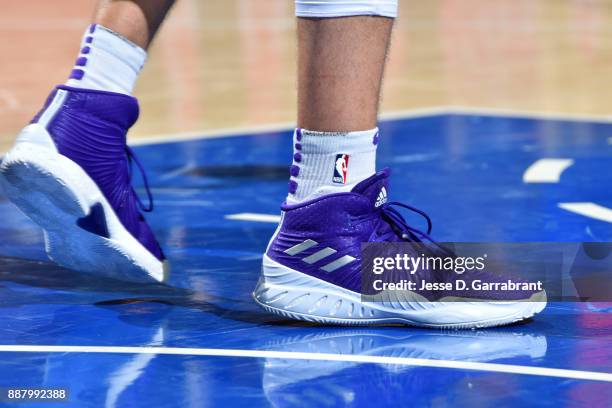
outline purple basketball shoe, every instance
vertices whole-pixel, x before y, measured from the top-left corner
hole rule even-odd
[[[0,180],[9,199],[44,230],[46,252],[53,261],[70,269],[133,281],[164,281],[167,274],[165,256],[140,211],[151,211],[153,204],[144,173],[143,177],[149,198],[148,207],[142,204],[131,184],[133,161],[142,170],[141,166],[126,143],[126,133],[137,119],[139,111],[136,99],[126,95],[58,86],[49,97],[44,108],[19,135],[14,146],[6,155],[0,165]]]
[[[333,324],[354,325],[397,323],[439,328],[464,328],[498,326],[526,319],[543,310],[546,304],[546,291],[507,295],[496,291],[482,294],[466,293],[471,301],[447,301],[429,298],[422,293],[410,292],[401,301],[377,302],[363,302],[361,294],[361,242],[399,242],[406,241],[421,242],[427,235],[407,225],[402,217],[391,205],[400,204],[387,202],[389,172],[384,170],[358,184],[351,192],[332,194],[293,206],[283,204],[281,222],[270,242],[263,258],[262,274],[253,294],[254,300],[267,311],[294,319]],[[463,296],[454,292],[450,296]]]

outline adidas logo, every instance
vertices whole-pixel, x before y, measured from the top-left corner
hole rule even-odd
[[[302,261],[310,265],[314,264],[320,261],[328,262],[330,256],[335,255],[338,251],[330,247],[326,247],[307,256],[301,259]],[[349,264],[357,259],[349,255],[345,255],[323,265],[318,268],[328,273],[332,272]],[[319,243],[310,239],[308,239],[283,251],[286,254],[290,256],[296,256],[310,249],[319,245]],[[329,258],[326,261],[325,258]]]
[[[377,208],[386,203],[387,201],[387,192],[384,186],[383,186],[380,191],[378,195],[377,199],[375,203],[375,208]]]

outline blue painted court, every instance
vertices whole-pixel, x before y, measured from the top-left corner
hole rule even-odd
[[[290,130],[142,145],[134,149],[147,168],[155,199],[155,211],[147,216],[173,265],[170,284],[143,286],[89,276],[59,268],[45,259],[42,232],[0,195],[0,387],[69,388],[69,402],[38,406],[113,407],[299,406],[303,407],[354,406],[576,406],[603,407],[612,405],[612,303],[552,303],[531,322],[492,330],[447,332],[401,327],[344,328],[319,326],[284,320],[261,311],[249,296],[258,278],[261,255],[275,227],[274,218],[286,193],[291,151]],[[391,197],[425,210],[434,220],[433,236],[440,241],[526,242],[612,241],[612,123],[453,113],[382,121],[378,167],[392,167]],[[33,404],[0,402],[0,406],[29,406]],[[158,355],[147,347],[163,347]],[[11,346],[40,346],[12,350]]]

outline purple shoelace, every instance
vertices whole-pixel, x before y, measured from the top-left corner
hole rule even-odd
[[[126,151],[129,165],[128,169],[129,179],[129,183],[131,191],[131,194],[135,199],[140,209],[145,212],[149,212],[153,211],[154,206],[152,193],[151,193],[146,173],[142,165],[132,149],[128,146],[126,146]],[[132,180],[133,171],[132,170],[132,163],[134,162],[140,171],[144,184],[148,199],[148,205],[145,207],[140,198],[136,192],[133,187]]]
[[[428,242],[434,245],[436,249],[440,250],[447,255],[454,256],[453,252],[442,246],[429,235],[432,229],[432,222],[430,217],[423,211],[409,205],[403,203],[392,201],[394,202],[388,202],[380,206],[378,210],[361,217],[357,217],[357,221],[366,221],[376,218],[376,222],[373,233],[369,240],[371,242],[385,242],[390,238],[396,236],[407,242],[417,242],[419,243]],[[427,233],[417,228],[410,226],[400,212],[393,206],[405,208],[422,216],[427,221]],[[386,225],[390,226],[386,231],[380,233],[379,231]]]
[[[435,241],[430,236],[432,228],[432,222],[430,217],[423,211],[409,205],[398,202],[389,202],[382,205],[380,209],[382,213],[381,221],[385,220],[393,227],[392,230],[400,231],[400,236],[403,240],[421,242],[425,240],[435,243]],[[420,215],[427,221],[427,232],[424,232],[416,228],[409,226],[404,218],[398,210],[392,207],[394,206],[403,207]],[[386,239],[389,233],[383,234]]]

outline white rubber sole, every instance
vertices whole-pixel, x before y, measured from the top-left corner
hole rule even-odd
[[[5,156],[0,166],[0,183],[9,199],[26,215],[44,230],[46,252],[50,259],[62,266],[73,270],[125,280],[140,282],[159,282],[167,280],[168,270],[166,262],[161,262],[127,231],[104,196],[95,183],[78,164],[58,153],[47,131],[43,126],[32,124],[23,130],[14,146]],[[93,207],[102,207],[109,238],[85,230],[77,224],[78,220],[88,215]]]
[[[359,293],[353,292],[284,266],[264,255],[261,276],[253,294],[254,300],[268,312],[294,319],[325,324],[348,325],[404,324],[414,326],[434,328],[450,328],[454,329],[494,327],[513,323],[529,318],[543,310],[546,305],[546,295],[544,291],[534,294],[528,301],[508,302],[486,302],[482,301],[466,302],[393,301],[385,302],[363,302]]]

